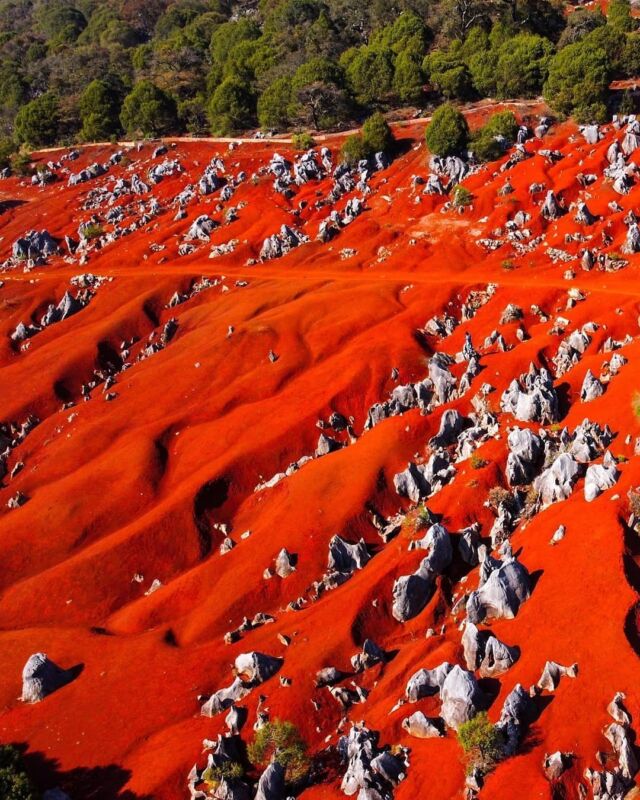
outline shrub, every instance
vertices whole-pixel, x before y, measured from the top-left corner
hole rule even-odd
[[[370,45],[358,48],[346,71],[348,82],[358,102],[364,104],[377,102],[391,91],[394,78],[394,54],[390,49],[382,46],[375,47]]]
[[[426,141],[430,151],[439,156],[447,156],[461,153],[466,149],[469,137],[469,129],[465,117],[451,104],[443,104],[436,110],[426,131]]]
[[[512,111],[495,112],[487,121],[482,130],[486,133],[502,136],[510,142],[514,141],[516,137],[518,129],[518,124],[515,116]]]
[[[296,726],[291,722],[277,719],[264,725],[256,732],[254,739],[248,748],[248,755],[251,762],[256,766],[265,767],[272,761],[279,763],[285,770],[285,776],[288,783],[294,784],[299,782],[308,774],[310,763],[307,753],[307,747]]]
[[[362,136],[358,134],[353,134],[345,140],[341,148],[341,156],[343,161],[350,166],[357,164],[362,159],[367,158],[367,153]]]
[[[472,138],[470,147],[477,159],[482,162],[487,162],[496,160],[503,155],[503,148],[500,142],[496,139],[495,135],[481,128]]]
[[[477,453],[473,453],[470,458],[470,465],[472,469],[476,470],[481,469],[486,466],[487,466],[488,462],[484,459]]]
[[[103,227],[98,223],[90,223],[82,227],[83,236],[87,241],[91,241],[95,239],[99,238],[103,235],[104,231]]]
[[[292,136],[292,143],[295,149],[303,151],[309,150],[315,146],[315,141],[312,135],[307,132],[300,132],[302,133],[297,133]]]
[[[636,517],[636,521],[640,521],[640,492],[636,489],[630,489],[628,492],[629,509],[631,513]]]
[[[26,149],[23,149],[11,156],[10,161],[11,170],[16,175],[24,177],[31,174],[32,155]]]
[[[1,745],[0,750],[0,797],[4,800],[36,800],[36,792],[25,770],[20,753],[16,748],[10,745]]]
[[[504,736],[488,719],[486,712],[480,712],[470,720],[460,725],[457,734],[458,740],[464,752],[467,762],[467,771],[472,772],[476,767],[485,772],[489,771],[499,762],[503,755]]]
[[[240,763],[233,761],[224,761],[220,766],[213,765],[205,769],[202,775],[203,781],[207,783],[211,789],[215,789],[223,779],[241,779],[244,775],[244,768]]]
[[[470,206],[473,200],[473,196],[469,190],[465,187],[457,184],[453,191],[452,203],[455,208],[464,208]]]
[[[394,143],[394,138],[390,127],[381,112],[375,113],[366,120],[362,128],[362,137],[366,150],[371,154],[390,151]]]
[[[495,486],[490,489],[488,496],[488,504],[495,513],[498,513],[500,507],[504,505],[507,509],[513,507],[515,501],[512,494],[507,490],[500,486]]]
[[[534,97],[538,95],[547,76],[554,49],[550,41],[543,37],[522,33],[506,41],[500,49],[496,69],[496,85],[498,96],[503,97]]]
[[[0,137],[0,170],[10,166],[12,157],[14,157],[16,150],[16,145],[12,138],[7,136]]]

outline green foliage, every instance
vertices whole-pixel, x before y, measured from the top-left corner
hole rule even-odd
[[[31,174],[32,155],[26,149],[22,149],[10,156],[10,166],[13,173],[23,177]]]
[[[289,111],[292,101],[292,89],[290,77],[283,76],[272,82],[260,96],[257,107],[258,118],[261,128],[282,130],[289,126]]]
[[[504,736],[488,719],[486,712],[480,712],[470,720],[461,724],[456,735],[466,757],[469,772],[478,767],[484,772],[490,771],[503,757]]]
[[[238,78],[228,77],[218,86],[211,99],[208,110],[211,127],[211,131],[214,136],[228,136],[249,126],[252,121],[252,98],[245,83]]]
[[[13,139],[8,136],[2,136],[0,139],[0,169],[4,169],[10,166],[12,157],[16,151],[16,145]]]
[[[410,103],[417,102],[421,99],[423,89],[424,77],[419,59],[409,50],[405,50],[398,55],[395,62],[393,82],[393,91],[401,101]]]
[[[382,46],[370,46],[360,48],[347,67],[346,74],[349,85],[357,101],[362,104],[369,104],[385,98],[392,90],[394,78],[394,67],[393,52],[390,48]]]
[[[308,772],[310,763],[307,753],[307,746],[293,722],[276,719],[272,722],[268,722],[257,731],[253,740],[248,747],[248,755],[251,762],[256,766],[265,767],[272,761],[278,762],[285,770],[285,776],[288,783],[294,784],[302,780]]]
[[[542,37],[524,33],[514,37],[503,44],[499,51],[496,69],[496,86],[498,97],[504,98],[515,97],[536,97],[548,75],[550,64],[554,49],[550,41]]]
[[[171,132],[176,127],[176,107],[173,99],[149,80],[143,80],[138,82],[124,100],[120,116],[120,121],[125,131],[131,134],[139,132],[147,136],[156,136]]]
[[[17,142],[26,144],[33,147],[43,147],[53,144],[56,140],[58,133],[60,117],[59,99],[52,93],[47,93],[27,103],[18,111],[15,121],[15,137]]]
[[[608,88],[612,75],[612,71],[606,51],[601,47],[595,47],[592,37],[596,36],[600,28],[583,39],[560,50],[551,61],[548,78],[544,87],[544,97],[554,110],[566,115],[574,114],[582,121],[603,121],[602,117],[606,115],[606,103]]]
[[[469,129],[465,117],[451,104],[443,104],[436,110],[426,131],[426,141],[429,149],[434,155],[445,156],[459,154],[466,149],[469,137]]]
[[[462,61],[459,48],[452,48],[447,51],[435,51],[425,58],[423,67],[431,85],[447,99],[467,99],[473,94],[472,78],[467,65]]]
[[[37,794],[23,766],[21,755],[15,747],[8,745],[0,745],[0,796],[5,800],[36,800]]]
[[[625,90],[623,93],[618,106],[618,114],[622,116],[626,116],[637,113],[638,105],[634,95],[629,90]]]
[[[350,166],[353,166],[363,159],[367,158],[368,154],[361,134],[352,134],[344,142],[341,149],[341,154],[342,160]]]
[[[204,771],[201,778],[212,788],[216,788],[223,779],[235,780],[240,779],[244,776],[244,769],[241,763],[233,761],[224,761],[221,765],[208,767]]]
[[[459,184],[455,186],[452,195],[452,204],[454,208],[462,209],[471,205],[473,200],[473,196],[467,188]]]
[[[118,118],[118,114],[120,106],[119,97],[113,85],[104,80],[96,79],[89,84],[80,97],[79,107],[82,123],[81,136],[84,141],[105,141],[118,133],[120,129]]]
[[[292,136],[292,144],[296,150],[307,151],[315,146],[315,142],[313,136],[305,131],[300,133],[297,133]]]
[[[590,10],[583,8],[578,8],[568,16],[567,23],[558,43],[558,49],[577,42],[581,40],[598,27],[604,26],[607,20],[600,9]]]
[[[627,33],[637,28],[631,15],[631,9],[630,0],[610,0],[607,11],[607,21],[609,26],[619,33]]]
[[[626,37],[622,54],[622,72],[625,77],[635,77],[640,75],[640,34],[632,34]]]
[[[89,241],[100,238],[104,234],[104,230],[102,226],[98,223],[90,223],[83,226],[82,231],[83,238]]]
[[[292,100],[289,110],[290,119],[317,130],[331,128],[347,113],[348,107],[347,95],[344,89],[344,73],[341,67],[334,62],[323,57],[317,57],[301,65],[296,71],[292,79]]]
[[[370,154],[374,154],[378,152],[384,152],[388,153],[392,148],[394,143],[394,138],[390,127],[386,121],[382,113],[377,112],[372,115],[364,122],[362,130],[362,137],[366,149]]]
[[[507,141],[511,143],[515,140],[518,130],[518,124],[515,116],[512,111],[495,112],[488,120],[483,128],[484,132],[489,133],[495,136],[503,136]]]

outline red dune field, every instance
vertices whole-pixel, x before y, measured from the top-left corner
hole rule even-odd
[[[252,651],[283,659],[278,671],[237,703],[249,713],[240,737],[250,742],[257,712],[296,723],[314,758],[313,780],[298,796],[312,800],[343,797],[338,739],[360,720],[396,753],[405,746],[409,765],[391,793],[398,800],[445,800],[464,796],[465,766],[455,729],[425,740],[408,734],[402,720],[418,710],[432,720],[441,713],[438,694],[397,705],[412,674],[448,662],[466,669],[462,640],[466,596],[480,586],[480,568],[459,558],[460,531],[477,522],[488,554],[501,559],[490,540],[498,486],[507,489],[508,433],[517,425],[559,442],[586,419],[611,430],[611,441],[592,461],[601,465],[607,449],[615,461],[615,483],[589,503],[585,496],[585,463],[567,498],[517,515],[508,537],[513,554],[531,577],[530,595],[514,615],[478,625],[520,653],[512,667],[496,677],[476,677],[494,724],[514,686],[534,687],[547,661],[578,667],[552,690],[533,691],[535,712],[514,753],[487,775],[479,796],[499,800],[593,797],[585,769],[616,771],[618,754],[603,732],[612,721],[606,706],[621,691],[634,731],[640,718],[640,544],[631,508],[640,479],[640,421],[634,410],[640,363],[640,254],[625,252],[630,210],[640,212],[640,178],[621,196],[604,176],[609,148],[625,131],[604,125],[600,141],[591,145],[572,122],[559,124],[524,145],[529,157],[505,170],[511,152],[463,180],[472,198],[461,212],[411,179],[430,175],[422,120],[395,126],[399,152],[387,168],[372,173],[365,196],[357,189],[318,209],[333,183],[330,173],[293,187],[292,197],[275,191],[267,167],[276,151],[293,163],[300,155],[283,142],[176,141],[154,158],[155,143],[123,148],[124,158],[99,177],[69,187],[67,174],[110,159],[116,146],[89,147],[55,170],[59,180],[41,187],[13,176],[0,185],[0,379],[1,416],[9,448],[0,500],[0,741],[19,745],[40,790],[59,787],[74,800],[189,798],[188,771],[207,762],[202,743],[226,732],[225,712],[204,716],[200,707],[211,694],[232,683],[235,657]],[[478,396],[496,424],[470,456],[456,457],[456,441],[446,444],[454,474],[423,502],[449,533],[454,552],[423,609],[404,623],[392,615],[393,582],[416,571],[427,551],[408,547],[424,537],[423,506],[397,493],[393,478],[411,463],[427,464],[445,412],[475,413]],[[388,400],[395,388],[425,380],[434,352],[451,355],[450,372],[459,384],[467,365],[459,357],[469,333],[481,367],[467,388],[427,411],[415,406],[364,429],[370,407]],[[501,405],[502,394],[532,364],[549,370],[559,405],[556,420],[522,422]],[[38,651],[74,674],[71,681],[35,704],[20,701],[23,666]],[[147,211],[152,197],[160,206],[142,225],[109,243],[69,254],[63,237],[78,239],[78,226],[90,221],[101,236],[113,229],[106,213],[121,205],[123,229]],[[362,539],[369,560],[335,588],[321,588],[332,536],[353,544]],[[105,199],[119,178],[141,177],[164,159],[179,159],[180,169],[139,195]],[[11,257],[13,243],[30,230],[50,232],[62,250],[34,265]],[[19,323],[34,325],[67,291],[90,299],[79,311],[18,341],[11,338]],[[364,210],[326,242],[317,240],[319,223],[354,197],[363,197]],[[278,258],[259,259],[263,241],[286,225],[310,239]],[[365,690],[344,707],[327,688],[313,685],[317,670],[331,666],[343,671],[346,691]],[[221,157],[232,197],[200,193],[196,184],[213,158]],[[565,371],[555,368],[560,342],[585,329],[588,342]],[[220,224],[183,256],[186,232],[202,214]],[[360,673],[349,662],[372,639],[386,658]],[[542,768],[545,754],[572,753],[561,775],[550,779]],[[273,573],[274,560],[285,547],[296,568],[285,578]],[[585,403],[579,395],[589,369],[604,392]],[[540,207],[551,189],[561,204],[558,219],[544,219]],[[331,452],[304,461],[275,483],[271,479],[305,456],[314,456],[322,432]],[[427,321],[448,314],[456,322],[445,336],[434,334]],[[399,515],[396,533],[383,539],[373,522]],[[189,183],[196,189],[180,220],[174,199]],[[522,106],[515,111],[535,128],[541,108]],[[268,624],[247,625],[226,643],[225,635],[259,614],[268,615]],[[588,225],[574,219],[581,201],[595,218]],[[317,143],[330,149],[337,164],[340,136]],[[38,154],[38,162],[58,161],[67,150]],[[582,269],[585,248],[597,256],[592,269]],[[227,251],[210,259],[212,248],[232,242]],[[346,427],[327,422],[334,412],[345,418]],[[20,427],[32,416],[39,422],[23,435]],[[609,366],[614,352],[624,357],[618,370]],[[549,543],[562,523],[565,538]]]

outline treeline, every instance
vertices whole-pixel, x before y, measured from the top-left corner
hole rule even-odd
[[[408,104],[423,106],[446,100],[471,100],[483,97],[533,97],[543,93],[556,111],[598,121],[606,116],[610,80],[640,74],[640,37],[627,0],[611,0],[607,18],[598,10],[577,9],[568,14],[561,0],[343,0],[0,0],[0,162],[15,146],[39,147],[64,142],[108,140],[123,135],[157,135],[176,133],[227,135],[257,126],[271,130],[345,127],[374,112]]]

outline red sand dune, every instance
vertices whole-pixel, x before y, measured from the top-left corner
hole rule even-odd
[[[485,381],[496,387],[493,403],[514,377],[555,355],[561,337],[549,333],[556,315],[568,318],[567,333],[592,320],[601,326],[582,360],[556,382],[564,398],[561,424],[573,428],[587,416],[616,432],[611,452],[624,457],[617,486],[587,505],[580,480],[570,499],[553,505],[516,529],[511,543],[529,572],[539,575],[534,591],[516,617],[490,626],[500,639],[521,648],[521,658],[499,681],[489,715],[494,721],[515,683],[534,684],[546,660],[580,665],[577,679],[564,679],[519,749],[489,776],[481,798],[576,798],[585,767],[597,767],[595,751],[612,751],[602,732],[613,693],[624,691],[632,717],[640,719],[638,603],[640,549],[636,533],[625,529],[628,490],[640,483],[640,460],[632,446],[640,427],[631,405],[639,374],[640,257],[632,255],[621,272],[582,271],[578,261],[553,264],[545,250],[551,245],[577,254],[581,243],[564,244],[565,234],[579,229],[571,214],[547,224],[527,189],[532,182],[546,183],[569,204],[584,196],[599,220],[587,231],[598,248],[605,227],[619,252],[626,232],[623,213],[640,208],[640,182],[623,198],[601,181],[585,191],[576,182],[577,173],[602,172],[609,143],[623,135],[609,127],[601,143],[589,146],[570,123],[527,147],[560,149],[565,157],[552,167],[537,155],[502,175],[494,163],[466,181],[474,203],[463,215],[441,210],[446,198],[423,197],[417,205],[411,175],[428,173],[422,122],[395,129],[405,149],[388,170],[374,175],[366,211],[327,245],[314,241],[318,225],[328,212],[311,209],[318,191],[327,194],[330,179],[306,184],[290,202],[274,192],[270,176],[243,183],[232,198],[240,219],[214,231],[212,245],[238,239],[236,252],[209,261],[210,245],[200,244],[193,254],[179,258],[176,250],[193,219],[205,212],[221,220],[212,195],[191,204],[180,222],[169,208],[142,230],[91,254],[85,266],[56,257],[31,271],[6,270],[0,292],[0,420],[22,423],[30,413],[42,421],[11,454],[8,466],[25,465],[0,491],[0,740],[26,744],[28,762],[43,789],[57,785],[79,798],[187,798],[186,774],[201,757],[202,741],[224,731],[223,716],[202,718],[197,697],[229,684],[234,656],[251,649],[282,657],[290,688],[273,678],[244,701],[252,723],[260,692],[272,716],[295,720],[314,753],[336,742],[341,711],[326,689],[314,689],[312,677],[324,665],[346,666],[368,636],[396,656],[361,676],[370,698],[347,713],[381,733],[381,742],[411,747],[409,775],[394,792],[397,799],[447,800],[463,793],[464,769],[454,732],[438,740],[411,739],[399,725],[408,707],[389,713],[413,671],[463,659],[451,596],[466,587],[444,578],[422,614],[402,626],[389,615],[393,580],[415,569],[422,556],[407,550],[409,529],[385,545],[369,521],[369,503],[387,516],[409,505],[393,490],[393,478],[436,432],[445,406],[424,417],[417,409],[387,420],[360,437],[369,406],[386,398],[397,382],[421,380],[433,350],[456,354],[469,330],[478,349],[496,327],[513,349],[482,354],[483,371],[454,407],[468,414],[471,398]],[[103,177],[70,189],[61,181],[40,190],[13,178],[1,183],[0,258],[9,257],[12,243],[29,228],[70,236],[91,213],[80,208],[89,190],[131,170],[119,165]],[[495,515],[483,505],[492,486],[505,484],[506,430],[515,420],[500,412],[500,435],[477,451],[487,465],[458,464],[455,480],[427,502],[452,533],[477,520],[487,536]],[[164,206],[219,153],[232,171],[255,172],[277,148],[267,142],[229,147],[193,141],[173,149],[188,173],[164,179],[152,192]],[[85,404],[79,393],[104,351],[133,336],[144,339],[175,316],[179,329],[168,347],[119,375],[109,403],[98,386]],[[328,542],[336,532],[351,542],[363,537],[376,556],[348,582],[295,612],[286,608],[325,572]],[[38,320],[50,301],[58,302],[73,276],[87,271],[110,278],[83,311],[34,335],[25,351],[12,345],[9,335],[20,321]],[[317,447],[317,421],[334,411],[354,417],[357,442],[309,463],[271,489],[255,493],[254,487]],[[21,670],[30,653],[44,651],[60,666],[84,665],[79,677],[35,706],[20,703]],[[530,211],[533,236],[546,231],[546,243],[530,254],[518,256],[509,244],[490,254],[476,243],[521,209]],[[494,282],[498,290],[476,316],[444,340],[415,336],[431,316],[459,307],[470,291]],[[604,396],[584,405],[578,395],[587,368],[598,374],[606,357],[599,348],[608,335],[621,340],[628,331],[634,340],[621,351],[629,362],[610,383]],[[312,241],[280,259],[250,266],[265,238],[290,221],[300,200],[310,201],[300,220]],[[574,766],[552,787],[542,772],[543,755],[558,750],[575,752]],[[297,570],[287,579],[261,577],[282,546],[299,555]],[[340,798],[341,767],[333,763],[322,783],[302,792],[305,798]],[[172,295],[203,275],[223,281],[173,309],[165,307]],[[223,635],[260,611],[276,619],[226,646]],[[518,342],[515,323],[499,325],[506,304],[521,305],[528,339]],[[72,169],[107,159],[112,149],[86,149]],[[229,524],[236,548],[221,556],[219,523]],[[127,154],[144,177],[154,147]],[[566,311],[568,288],[580,287],[587,299]],[[436,697],[408,708],[438,714]],[[561,522],[568,534],[555,548],[548,541]],[[6,502],[20,490],[29,500],[12,511]],[[550,318],[544,324],[528,310],[535,302]],[[507,174],[516,192],[498,197]],[[606,205],[616,198],[625,212],[612,213]],[[289,648],[280,644],[277,633],[292,637]],[[155,578],[164,585],[146,597]],[[428,627],[445,633],[426,639]],[[478,584],[474,568],[466,588]]]

